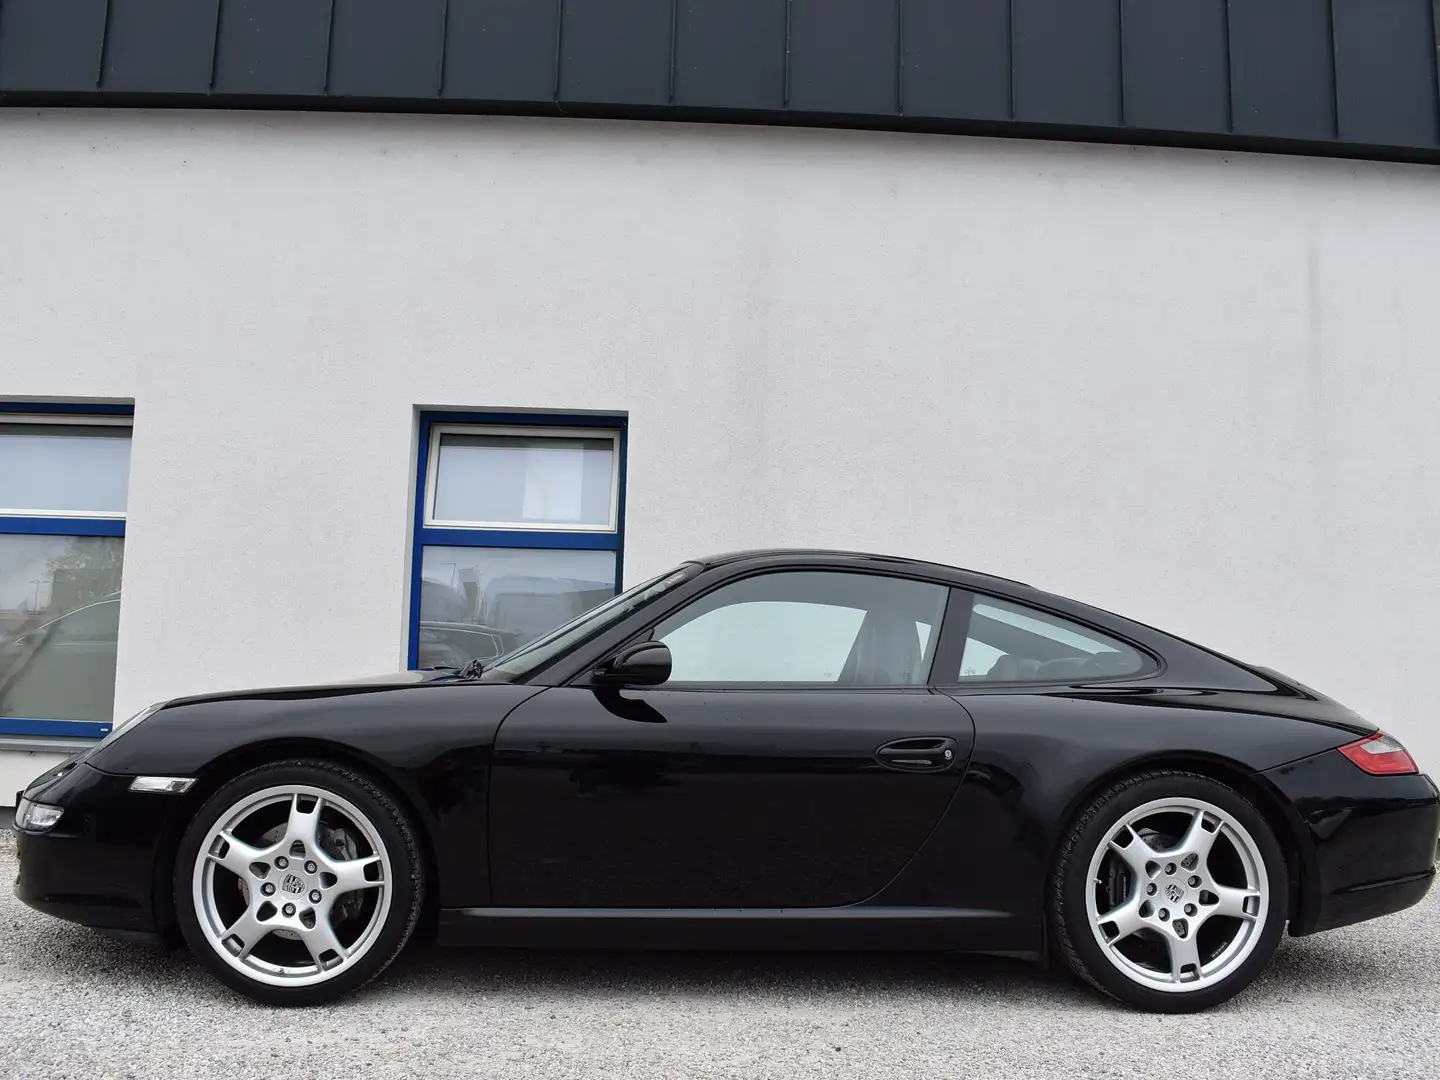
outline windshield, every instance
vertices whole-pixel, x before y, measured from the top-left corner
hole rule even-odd
[[[499,672],[513,678],[523,676],[538,669],[655,600],[690,578],[701,569],[697,564],[687,564],[625,591],[484,668],[486,673]]]

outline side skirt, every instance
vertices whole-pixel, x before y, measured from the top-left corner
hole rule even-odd
[[[443,909],[439,912],[438,937],[439,944],[490,947],[720,950],[926,950],[979,952],[1036,958],[1041,948],[1040,927],[1019,925],[1008,913],[978,909],[859,906],[829,908],[761,909],[599,909],[519,907],[480,907]]]

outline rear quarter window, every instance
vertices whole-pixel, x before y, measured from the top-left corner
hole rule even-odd
[[[955,681],[961,684],[1036,682],[1058,682],[1123,677],[1145,673],[1155,666],[1148,656],[1131,646],[1090,627],[1028,606],[979,594],[970,594],[971,608],[964,650]]]

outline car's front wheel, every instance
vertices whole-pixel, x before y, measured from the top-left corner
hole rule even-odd
[[[195,956],[224,983],[256,1000],[275,1005],[315,1005],[349,993],[376,977],[400,953],[418,921],[423,892],[423,866],[412,824],[395,800],[363,775],[324,760],[290,760],[258,767],[225,784],[199,810],[179,845],[174,880],[177,916],[183,935]]]
[[[1136,775],[1112,785],[1082,809],[1061,846],[1051,885],[1050,918],[1055,940],[1070,969],[1097,988],[1135,1007],[1158,1012],[1194,1012],[1228,1000],[1251,982],[1274,954],[1287,917],[1287,873],[1281,848],[1262,814],[1235,789],[1199,774],[1166,770]]]

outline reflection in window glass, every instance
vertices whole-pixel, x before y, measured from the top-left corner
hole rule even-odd
[[[523,434],[447,433],[441,434],[432,520],[528,527],[538,526],[604,529],[613,527],[612,510],[615,444],[612,438],[556,437]]]
[[[423,667],[458,667],[472,659],[491,660],[512,651],[613,597],[616,588],[616,557],[614,551],[427,546],[422,551],[418,666]]]
[[[130,428],[56,424],[0,423],[0,508],[9,511],[35,511],[39,515],[61,513],[122,514],[126,508],[130,451]]]
[[[654,637],[670,647],[673,682],[758,683],[825,683],[856,686],[920,685],[928,672],[930,640],[946,603],[944,587],[897,578],[830,572],[794,571],[761,575],[721,587],[685,607],[655,627]]]
[[[1147,666],[1144,657],[1133,649],[1098,632],[1053,615],[979,595],[974,600],[959,676],[964,681],[1007,682],[1083,680],[1136,674]]]
[[[124,542],[122,538],[0,535],[0,717],[110,722],[113,715],[116,655]]]
[[[688,623],[666,631],[661,639],[672,650],[672,681],[767,682],[838,682],[855,642],[866,612],[855,608],[805,603],[759,601],[728,606],[706,612]]]

